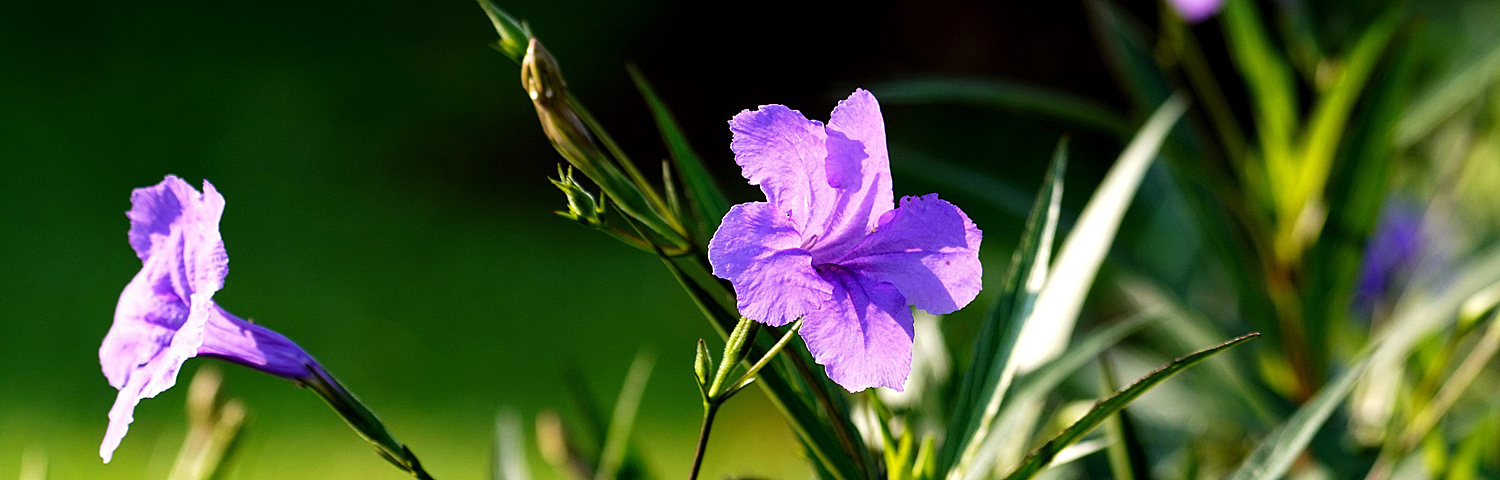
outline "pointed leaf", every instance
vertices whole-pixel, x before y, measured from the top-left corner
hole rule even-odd
[[[1120,156],[1079,216],[1079,220],[1064,242],[1045,285],[1035,300],[1035,309],[1030,315],[1047,321],[1026,322],[1014,360],[1022,371],[1029,371],[1060,354],[1072,332],[1084,300],[1109,249],[1123,217],[1147,171],[1167,134],[1186,109],[1186,100],[1178,94],[1164,103],[1152,116]]]
[[[1136,427],[1127,410],[1122,409],[1119,413],[1105,422],[1105,434],[1108,445],[1108,453],[1112,474],[1116,480],[1150,480],[1149,459]],[[1119,390],[1118,382],[1113,368],[1107,358],[1102,357],[1099,361],[1102,395]]]
[[[1243,343],[1260,335],[1253,333],[1180,358],[1143,377],[1130,386],[1099,402],[1079,420],[1032,453],[1015,472],[1006,477],[1006,480],[1018,480],[1029,479],[1048,466],[1060,451],[1075,442],[1112,415],[1122,409],[1135,399],[1166,379],[1216,354]]]

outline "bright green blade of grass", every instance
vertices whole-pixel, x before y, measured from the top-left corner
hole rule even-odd
[[[1291,206],[1284,207],[1301,209],[1310,202],[1320,201],[1324,195],[1329,175],[1333,168],[1336,150],[1349,127],[1350,116],[1378,61],[1384,54],[1403,17],[1404,10],[1397,3],[1365,32],[1346,59],[1341,71],[1332,87],[1319,98],[1298,149],[1300,155],[1299,166],[1292,186],[1294,190],[1288,198]],[[1289,219],[1294,218],[1295,212],[1289,210],[1282,212]]]
[[[1115,413],[1126,407],[1132,401],[1166,379],[1209,358],[1216,354],[1243,343],[1260,334],[1250,334],[1198,352],[1179,358],[1142,378],[1123,390],[1110,397],[1103,399],[1079,420],[1068,427],[1054,438],[1031,453],[1014,472],[1007,476],[1005,480],[1022,480],[1031,478],[1048,466],[1058,453],[1081,438]]]
[[[992,420],[1015,372],[1015,367],[1011,361],[1017,340],[1046,276],[1060,209],[1064,173],[1067,161],[1066,139],[1059,143],[1051,166],[1029,216],[1022,238],[1013,254],[1000,298],[988,313],[974,346],[971,363],[961,379],[956,402],[951,415],[947,439],[938,458],[939,472],[955,471],[965,458],[970,457]]]
[[[1229,0],[1220,14],[1232,59],[1248,85],[1261,148],[1271,181],[1275,182],[1291,174],[1292,150],[1291,143],[1298,124],[1297,97],[1295,78],[1285,57],[1275,48],[1260,16],[1258,4],[1253,0]]]

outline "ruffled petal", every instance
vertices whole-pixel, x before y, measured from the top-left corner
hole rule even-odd
[[[820,122],[809,120],[799,112],[780,105],[764,105],[754,111],[744,110],[730,120],[732,136],[731,148],[744,177],[753,185],[759,185],[772,205],[787,216],[797,231],[814,234],[805,230],[814,216],[825,216],[835,198],[835,193],[827,180],[824,169],[826,133]]]
[[[982,287],[982,267],[977,256],[983,234],[959,208],[938,198],[935,193],[920,197],[903,197],[900,207],[884,215],[872,233],[851,250],[845,257],[836,261],[840,265],[881,282],[889,282],[916,306],[934,314],[947,314],[962,308],[976,297]]]
[[[715,276],[730,280],[734,287],[740,312],[744,316],[774,326],[783,325],[820,308],[830,297],[833,287],[821,278],[813,267],[811,254],[801,247],[801,238],[788,219],[769,203],[754,202],[737,205],[730,209],[709,244],[709,258]]]
[[[154,360],[160,358],[189,316],[189,305],[177,294],[172,282],[174,265],[163,256],[147,261],[143,268],[124,289],[118,301],[113,323],[102,343],[99,354],[102,369],[113,388],[122,389],[136,372],[151,365]]]
[[[880,216],[894,208],[891,178],[883,120],[878,103],[873,95],[861,88],[837,105],[826,128],[827,135],[825,168],[829,182],[837,191],[838,198],[822,229],[824,233],[814,252],[816,256],[830,258],[841,256],[874,228]]]
[[[131,223],[128,235],[129,243],[143,263],[157,246],[167,244],[176,226],[181,225],[182,216],[191,208],[193,200],[201,196],[188,183],[175,176],[167,176],[163,181],[153,186],[138,188],[132,191],[131,198],[132,208],[126,213]]]
[[[824,366],[828,377],[852,393],[873,387],[884,387],[901,390],[910,374],[914,333],[912,313],[905,299],[891,284],[880,282],[840,267],[831,265],[818,268],[822,276],[834,286],[833,299],[823,308],[806,316],[800,333],[815,361]]]

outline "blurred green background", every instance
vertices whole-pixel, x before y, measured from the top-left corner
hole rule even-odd
[[[0,479],[18,473],[26,451],[45,455],[54,479],[162,478],[183,436],[185,384],[207,360],[190,360],[177,387],[143,404],[113,464],[101,465],[96,452],[115,393],[99,372],[96,352],[121,289],[140,266],[125,242],[129,191],[172,175],[213,182],[228,200],[222,230],[233,264],[220,304],[296,339],[366,401],[441,479],[481,479],[487,469],[494,414],[508,404],[529,417],[540,408],[566,408],[563,367],[576,364],[602,404],[611,405],[630,359],[642,348],[658,354],[635,434],[650,469],[668,478],[686,471],[701,418],[689,371],[694,340],[714,335],[656,259],[550,214],[563,200],[545,180],[560,161],[541,133],[512,63],[488,47],[496,35],[479,7],[468,1],[74,2],[0,2],[0,360]],[[739,15],[722,16],[720,6],[690,2],[526,1],[500,3],[545,38],[577,92],[640,162],[655,162],[665,154],[623,67],[632,60],[652,79],[736,202],[758,198],[732,167],[725,121],[739,109],[782,102],[819,119],[855,85],[902,76],[1006,76],[1123,105],[1093,47],[1081,5],[995,5],[974,1],[808,6],[796,1],[741,4]],[[886,107],[891,140],[938,157],[895,158],[898,194],[940,193],[965,207],[987,233],[984,253],[993,285],[1017,228],[1013,202],[977,197],[942,181],[952,170],[925,169],[926,158],[1011,182],[983,186],[1013,191],[1024,209],[1061,129],[1048,123],[961,107]],[[253,415],[230,478],[400,478],[314,396],[286,382],[228,364],[226,394],[244,400]],[[758,393],[736,401],[721,415],[704,471],[795,479],[809,472],[782,420]],[[1078,135],[1069,183],[1094,184],[1118,145]],[[957,332],[972,331],[979,308],[971,307],[949,324]],[[543,479],[557,476],[538,463],[533,470]]]

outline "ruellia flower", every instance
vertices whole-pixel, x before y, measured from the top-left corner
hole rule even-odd
[[[221,289],[229,268],[219,228],[225,200],[207,180],[201,193],[176,176],[168,176],[159,184],[132,191],[128,241],[144,265],[121,293],[112,327],[104,339],[99,354],[103,373],[119,393],[109,413],[109,423],[99,454],[108,463],[132,421],[134,409],[142,398],[150,398],[173,386],[185,360],[200,355],[220,358],[282,377],[299,380],[324,374],[316,363],[304,350],[282,335],[227,313],[214,302],[213,295]]]
[[[775,327],[803,318],[800,333],[816,362],[824,366],[830,378],[851,392],[879,386],[901,390],[911,370],[913,335],[912,304],[934,314],[951,313],[971,302],[981,289],[981,266],[977,256],[982,234],[960,209],[933,194],[905,197],[895,206],[882,116],[874,95],[859,89],[835,107],[827,126],[779,104],[741,112],[730,121],[731,147],[744,177],[763,191],[768,201],[739,204],[730,209],[709,244],[709,258],[715,275],[732,282],[741,315]]]

